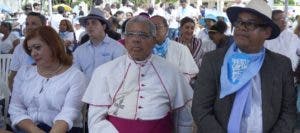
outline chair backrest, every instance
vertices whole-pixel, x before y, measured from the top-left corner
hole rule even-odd
[[[12,54],[0,54],[0,76],[1,80],[5,82],[6,83],[8,83],[9,69],[10,61],[11,63]]]
[[[6,93],[4,95],[5,100],[4,113],[4,125],[5,123],[4,127],[6,127],[6,124],[10,123],[7,121],[9,121],[7,115],[8,117],[8,112],[9,96],[10,94],[9,89],[7,85],[8,83],[9,69],[10,61],[11,63],[12,54],[0,54],[0,76],[1,86],[0,88],[2,93]]]

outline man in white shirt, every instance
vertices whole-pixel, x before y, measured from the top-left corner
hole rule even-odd
[[[90,104],[88,119],[89,123],[89,131],[92,133],[115,133],[119,132],[124,133],[170,133],[175,130],[173,124],[172,118],[173,112],[177,109],[185,106],[192,97],[192,90],[190,86],[186,81],[181,73],[173,66],[160,57],[152,54],[152,49],[155,44],[154,38],[156,30],[155,25],[148,19],[141,16],[137,16],[128,21],[126,26],[125,39],[128,54],[127,54],[116,59],[97,68],[94,73],[91,81],[83,97],[83,101]],[[175,125],[177,125],[181,122],[176,121]]]
[[[177,19],[178,23],[182,18],[187,17],[194,18],[198,19],[198,17],[200,13],[201,12],[188,5],[188,4],[186,0],[180,0],[180,5],[182,5],[178,8]]]
[[[168,27],[167,20],[161,16],[154,16],[149,19],[155,24],[157,30],[155,38],[156,44],[154,48],[153,49],[153,53],[162,57],[166,59],[166,61],[170,63],[178,69],[185,77],[188,82],[190,82],[193,77],[195,77],[199,70],[197,65],[188,47],[182,44],[175,41],[171,40],[167,37]],[[178,124],[176,128],[176,132],[192,132],[192,117],[189,111],[191,107],[186,107],[179,110],[177,111],[180,112],[186,112],[184,113],[179,113],[176,119],[183,123]],[[184,122],[181,120],[180,119],[184,119]]]
[[[156,16],[151,17],[150,19],[155,25],[157,30],[155,38],[156,42],[156,44],[153,50],[153,53],[162,57],[179,69],[184,75],[189,82],[191,78],[195,77],[199,70],[196,64],[188,47],[182,44],[175,41],[171,40],[167,37],[168,29],[168,24],[166,19],[161,16],[156,15]]]
[[[61,20],[66,19],[63,15],[64,15],[65,11],[64,7],[60,6],[57,8],[57,12],[58,12],[57,14],[53,14],[50,19],[50,23],[49,25],[56,30],[57,34],[59,31],[59,25]]]
[[[27,4],[22,8],[24,8],[24,12],[23,13],[21,12],[22,13],[18,16],[18,20],[15,22],[14,22],[12,27],[14,28],[12,29],[20,29],[23,33],[23,29],[24,30],[26,25],[25,24],[28,13],[32,12],[32,9],[31,4]]]
[[[13,54],[10,66],[11,73],[9,77],[9,88],[13,89],[12,88],[13,80],[18,70],[24,65],[30,65],[34,63],[32,58],[27,54],[26,53],[23,47],[23,40],[21,40],[21,43],[17,45],[13,53]],[[46,24],[46,20],[45,16],[44,16],[39,13],[34,12],[31,12],[27,15],[26,22],[25,32],[26,30],[25,37],[27,33],[41,26],[45,26]]]
[[[272,19],[279,27],[281,32],[279,36],[276,38],[271,40],[267,40],[264,45],[266,48],[274,52],[287,56],[292,62],[292,67],[295,72],[295,70],[298,64],[299,58],[297,54],[297,50],[300,49],[300,41],[296,34],[293,33],[293,32],[286,28],[287,24],[286,20],[286,16],[284,12],[281,10],[273,10],[272,13]]]

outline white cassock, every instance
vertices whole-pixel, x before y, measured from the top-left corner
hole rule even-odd
[[[172,40],[169,40],[169,44],[166,55],[166,60],[172,64],[179,69],[179,71],[183,73],[186,79],[190,82],[191,78],[195,77],[199,71],[199,69],[188,47],[182,44]]]
[[[102,65],[95,70],[89,85],[83,97],[82,101],[90,104],[88,119],[89,127],[89,131],[92,133],[111,133],[118,132],[114,125],[110,121],[106,120],[107,115],[122,118],[134,120],[156,120],[165,117],[168,113],[185,106],[192,99],[193,91],[188,82],[185,80],[183,75],[172,65],[159,56],[153,55],[147,60],[140,62],[135,61],[130,58],[129,55],[124,55],[114,60]],[[175,126],[180,125],[181,121],[176,121]]]
[[[296,34],[293,33],[287,29],[284,29],[277,38],[270,40],[266,40],[264,44],[265,48],[266,48],[276,53],[278,53],[284,55],[290,59],[292,63],[292,67],[294,71],[295,70],[298,64],[299,58],[297,54],[297,51],[300,47],[300,41]]]

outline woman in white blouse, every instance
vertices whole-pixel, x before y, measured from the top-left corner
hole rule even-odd
[[[19,40],[17,36],[11,32],[12,28],[12,25],[8,22],[1,22],[0,29],[0,33],[4,34],[3,35],[3,37],[1,37],[0,44],[0,54],[7,54],[12,53],[14,48],[19,42]]]
[[[72,53],[74,49],[74,43],[76,39],[75,40],[75,35],[73,27],[70,21],[66,19],[64,19],[60,21],[59,28],[59,34],[62,39],[63,39],[65,47],[69,49]]]
[[[11,102],[9,107],[9,111],[13,126],[16,131],[31,133],[42,133],[46,132],[55,133],[81,133],[82,122],[81,109],[83,105],[81,101],[82,96],[86,88],[86,81],[82,72],[71,66],[72,64],[72,59],[65,51],[63,42],[55,30],[50,27],[42,26],[29,34],[24,41],[24,48],[27,54],[29,54],[35,61],[36,65],[22,67],[18,72],[16,78],[15,76]]]

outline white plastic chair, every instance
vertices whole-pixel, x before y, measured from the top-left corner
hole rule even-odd
[[[9,67],[11,61],[12,55],[13,54],[0,54],[0,77],[2,80],[3,81],[6,83],[8,83]]]
[[[11,60],[12,54],[0,54],[0,93],[0,99],[5,99],[4,112],[4,120],[5,124],[8,124],[9,122],[8,116],[8,112],[9,98],[11,94],[10,90],[8,86],[9,67]]]

